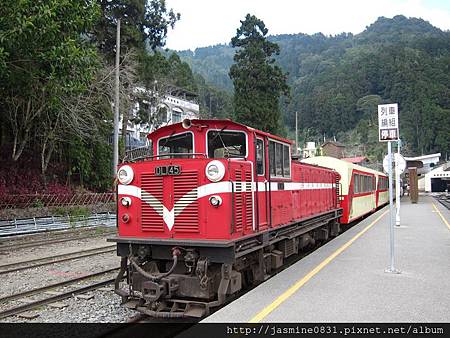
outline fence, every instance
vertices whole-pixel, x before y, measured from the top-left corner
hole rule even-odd
[[[80,216],[60,216],[40,217],[36,217],[24,219],[17,219],[0,221],[0,237],[17,235],[22,234],[27,234],[74,228],[98,226],[100,225],[112,227],[116,226],[116,214],[106,213],[96,213],[89,216],[82,215]]]
[[[11,195],[6,195],[0,196],[0,209],[8,209],[40,207],[53,207],[72,206],[89,205],[106,204],[114,201],[115,197],[115,193],[77,193],[75,194],[33,194]]]

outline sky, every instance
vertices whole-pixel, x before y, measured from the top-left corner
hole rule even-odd
[[[314,34],[320,32],[327,35],[334,35],[344,32],[359,33],[381,16],[391,18],[400,14],[409,17],[419,17],[429,22],[434,26],[444,30],[450,30],[450,0],[311,0],[182,0],[166,0],[167,7],[181,14],[181,20],[177,22],[174,29],[168,32],[166,47],[175,50],[193,49],[224,43],[229,43],[247,13],[252,14],[263,20],[269,31],[269,35],[296,33]]]

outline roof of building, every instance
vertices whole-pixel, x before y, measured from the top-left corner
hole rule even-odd
[[[341,158],[341,160],[345,160],[344,161],[356,164],[359,163],[366,161],[368,161],[368,158],[364,156],[358,156],[360,157],[355,157]]]
[[[408,157],[404,156],[405,160],[410,161],[419,161],[432,158],[437,158],[439,160],[440,155],[441,157],[441,153],[434,153],[436,154],[431,154],[414,157]]]
[[[345,145],[339,142],[335,141],[327,141],[323,143],[322,146],[323,147],[328,144],[332,144],[338,147],[345,147]]]

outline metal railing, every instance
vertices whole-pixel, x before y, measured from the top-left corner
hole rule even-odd
[[[79,216],[59,216],[37,217],[22,219],[16,219],[0,221],[0,237],[34,233],[74,228],[99,226],[101,225],[114,227],[116,224],[116,215],[113,213],[106,212],[108,213],[95,213],[88,216],[83,215]]]

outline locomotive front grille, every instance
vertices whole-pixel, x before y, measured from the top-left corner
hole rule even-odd
[[[142,203],[141,207],[142,231],[151,231],[164,232],[164,224],[162,216],[163,212],[163,206],[162,204],[164,193],[162,188],[163,184],[163,176],[156,176],[153,174],[147,173],[141,175],[141,197]]]
[[[186,171],[180,175],[172,176],[157,176],[152,173],[146,173],[141,175],[141,196],[142,202],[141,209],[142,223],[141,225],[142,231],[151,232],[164,232],[166,227],[163,220],[164,210],[174,213],[174,223],[172,231],[179,232],[189,232],[191,233],[199,231],[198,222],[198,170]]]
[[[173,182],[174,192],[173,194],[175,202],[174,209],[175,207],[175,230],[182,232],[199,232],[198,221],[198,195],[197,191],[198,183],[198,170],[184,171],[180,176],[173,176],[174,181]]]

